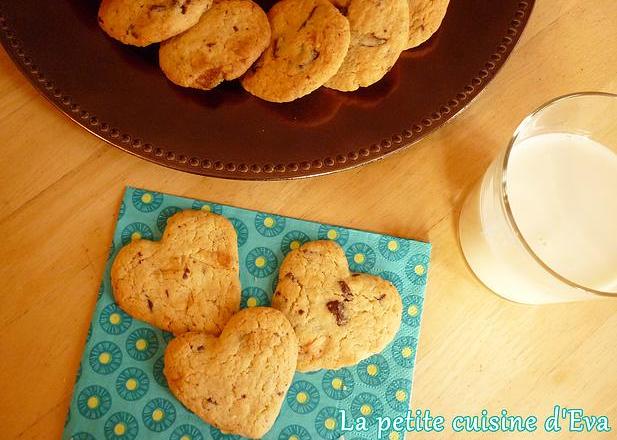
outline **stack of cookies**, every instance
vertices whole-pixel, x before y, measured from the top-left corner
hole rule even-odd
[[[115,298],[119,306],[134,317],[171,332],[176,336],[166,348],[164,372],[171,391],[185,406],[208,423],[222,431],[250,438],[262,438],[274,424],[296,371],[309,372],[324,368],[336,369],[352,365],[384,349],[398,331],[402,308],[401,296],[390,282],[372,275],[351,273],[344,253],[338,244],[330,241],[309,242],[290,252],[281,264],[278,283],[272,298],[272,307],[256,307],[240,310],[240,283],[236,232],[230,222],[221,216],[202,211],[183,211],[170,218],[161,241],[136,240],[124,247],[118,254],[112,266],[111,278]]]
[[[378,82],[393,66],[403,50],[417,46],[428,39],[439,27],[446,12],[449,0],[280,0],[266,13],[252,0],[102,0],[99,12],[99,22],[105,33],[126,44],[142,46],[160,42],[159,59],[160,67],[171,81],[181,86],[209,90],[222,82],[240,78],[243,87],[253,95],[271,102],[289,102],[306,95],[322,86],[341,91],[352,91]]]

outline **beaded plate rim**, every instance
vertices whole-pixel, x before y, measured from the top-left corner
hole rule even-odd
[[[315,158],[289,163],[244,163],[228,162],[215,158],[190,157],[139,138],[99,120],[95,113],[81,107],[75,99],[56,87],[53,80],[44,74],[22,46],[19,39],[11,29],[2,6],[0,4],[0,42],[13,62],[37,90],[65,115],[80,126],[109,144],[133,155],[157,164],[178,170],[205,176],[238,180],[283,180],[313,177],[355,168],[382,159],[411,146],[452,119],[468,106],[471,102],[497,74],[513,50],[532,12],[536,0],[521,0],[502,39],[483,67],[463,88],[437,109],[419,120],[411,122],[407,128],[375,143],[357,148],[345,154]]]

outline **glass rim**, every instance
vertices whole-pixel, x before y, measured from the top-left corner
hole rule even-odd
[[[603,97],[617,99],[617,94],[602,92],[593,92],[580,92],[563,95],[550,100],[538,107],[524,118],[519,124],[514,132],[506,149],[501,168],[501,180],[500,191],[501,201],[506,213],[507,221],[519,241],[527,251],[542,268],[552,276],[569,286],[591,295],[606,297],[613,297],[617,298],[617,292],[609,292],[595,289],[582,285],[570,280],[553,269],[538,256],[533,250],[519,228],[512,211],[508,196],[507,173],[510,155],[521,134],[523,129],[530,123],[533,118],[546,109],[562,101],[584,97]]]

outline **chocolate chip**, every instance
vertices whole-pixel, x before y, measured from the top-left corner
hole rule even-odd
[[[186,14],[188,7],[191,2],[191,0],[185,0],[181,5],[180,7],[181,11],[182,14]]]
[[[245,399],[247,396],[244,394],[242,394],[241,397],[243,399]]]
[[[147,302],[149,310],[152,312],[153,308],[153,302],[149,299],[147,299]]]
[[[306,19],[299,28],[298,31],[302,30],[312,18],[317,8],[317,6],[315,6],[311,11]]]
[[[137,253],[138,257],[142,257],[143,256],[142,252],[138,251],[140,252]]]
[[[285,274],[285,278],[291,279],[290,280],[295,282],[296,280],[296,279],[293,273],[289,272],[288,272]]]
[[[337,326],[342,326],[346,325],[348,321],[345,315],[345,308],[344,303],[339,301],[335,300],[329,302],[326,304],[328,311],[334,315],[336,319]]]
[[[234,32],[238,32],[238,30],[239,30],[237,26],[234,25],[233,28]]]
[[[166,288],[165,290],[165,294],[168,299],[169,297],[169,292]]]
[[[132,34],[135,38],[136,33],[134,31],[134,24],[130,24],[127,28],[126,33],[126,35]]]
[[[276,291],[275,294],[275,296],[281,296],[281,292],[280,291]]]
[[[385,292],[384,294],[383,294],[378,297],[376,297],[376,300],[380,301],[384,299],[386,296]]]
[[[351,277],[357,277],[361,275],[357,273],[355,273],[351,275],[353,276]]]
[[[272,43],[272,54],[274,58],[278,58],[279,54],[278,55],[279,47],[279,40],[277,37]]]
[[[190,272],[190,270],[187,266],[186,268],[185,266],[184,271],[182,278],[186,280],[187,279],[188,279]]]
[[[377,37],[374,33],[370,33],[362,36],[360,43],[361,46],[370,47],[375,47],[380,46],[384,44],[389,40],[386,38]]]
[[[343,294],[343,297],[345,301],[349,301],[353,300],[353,294],[349,286],[345,281],[341,280],[340,279],[339,284],[339,285]]]
[[[205,400],[209,403],[214,405],[218,405],[218,403],[210,397],[209,397]]]
[[[299,309],[297,313],[301,315],[302,315],[306,312],[304,310],[300,309]]]
[[[204,351],[205,347],[203,345],[199,345],[196,349],[199,353],[200,352]]]
[[[318,58],[319,58],[320,54],[318,51],[313,48],[310,48],[310,59],[306,59],[303,63],[298,65],[298,68],[303,69],[307,66],[311,64],[313,62]],[[305,52],[305,48],[303,46],[303,52]]]

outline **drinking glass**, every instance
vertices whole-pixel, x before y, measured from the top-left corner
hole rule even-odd
[[[463,254],[474,273],[489,289],[510,300],[521,303],[538,304],[617,297],[617,95],[595,92],[587,92],[563,96],[546,103],[524,119],[515,132],[508,146],[503,149],[465,200],[459,220],[459,237]]]

